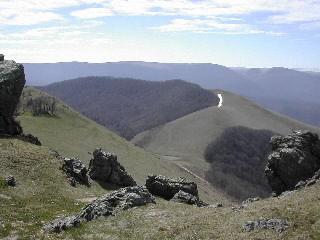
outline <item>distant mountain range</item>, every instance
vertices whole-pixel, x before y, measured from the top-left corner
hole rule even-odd
[[[283,68],[268,68],[262,69],[232,68],[232,69],[216,64],[188,64],[166,63],[138,62],[91,63],[69,62],[67,63],[53,63],[49,64],[39,63],[34,63],[24,64],[27,81],[27,85],[36,86],[41,86],[64,80],[90,76],[101,76],[126,77],[154,81],[162,81],[174,79],[180,79],[197,84],[206,89],[221,89],[229,91],[245,96],[266,107],[272,110],[316,126],[320,126],[320,98],[318,97],[320,90],[320,73],[304,72]]]
[[[166,123],[193,112],[209,107],[218,105],[219,99],[213,92],[203,89],[197,85],[180,80],[172,80],[160,82],[139,80],[124,78],[102,77],[87,77],[54,83],[40,88],[48,93],[57,97],[81,113],[106,127],[126,139],[130,139],[139,133]]]

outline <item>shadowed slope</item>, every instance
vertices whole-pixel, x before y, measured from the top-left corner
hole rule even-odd
[[[87,77],[56,83],[40,88],[48,93],[58,97],[75,109],[90,118],[125,138],[130,139],[137,134],[148,129],[155,127],[201,109],[218,104],[219,100],[215,94],[196,85],[180,80],[173,80],[161,82],[155,82],[131,79],[104,77]]]

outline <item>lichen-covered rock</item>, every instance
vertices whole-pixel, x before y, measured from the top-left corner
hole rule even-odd
[[[155,199],[150,193],[145,186],[136,186],[132,187],[126,187],[105,195],[102,197],[93,201],[93,202],[87,204],[77,215],[73,216],[60,218],[47,223],[43,226],[43,230],[48,231],[60,232],[70,227],[74,227],[78,225],[83,221],[91,221],[99,217],[104,216],[110,216],[115,215],[117,211],[122,210],[126,210],[133,207],[146,205],[150,203],[155,203]]]
[[[149,191],[153,194],[157,195],[169,200],[173,198],[175,194],[179,192],[181,190],[192,195],[196,197],[198,197],[198,192],[196,183],[193,182],[185,179],[186,178],[168,178],[164,176],[160,175],[148,175],[148,177],[146,181],[146,186]]]
[[[192,205],[195,205],[199,207],[207,207],[210,205],[206,203],[199,199],[200,198],[189,193],[183,192],[185,191],[180,190],[179,192],[175,194],[173,198],[170,200],[172,201],[184,203]]]
[[[279,233],[280,233],[284,231],[289,227],[289,223],[287,221],[280,219],[269,219],[263,218],[258,221],[249,221],[244,224],[244,230],[245,232],[249,232],[255,230],[259,230],[266,229],[273,230]]]
[[[63,158],[64,162],[62,168],[65,171],[72,186],[76,186],[76,182],[89,186],[90,185],[87,174],[87,169],[80,159],[76,158]]]
[[[93,153],[93,159],[90,160],[89,168],[88,172],[91,179],[96,180],[107,183],[110,183],[125,187],[130,186],[135,186],[137,185],[134,179],[126,172],[124,168],[117,160],[117,156],[113,153],[107,153],[100,150],[102,149],[96,149]]]
[[[13,115],[17,106],[22,91],[25,83],[25,78],[23,65],[17,63],[13,61],[4,60],[2,53],[0,59],[0,134],[17,135],[22,134],[22,129],[20,125],[14,120]]]
[[[273,191],[278,195],[285,191],[294,190],[297,183],[304,181],[313,176],[316,171],[320,169],[320,141],[318,135],[309,131],[298,130],[284,137],[277,136],[271,138],[272,149],[273,151],[268,157],[268,162],[265,171],[266,176]]]
[[[68,229],[66,228],[74,227],[78,226],[80,223],[80,218],[76,216],[68,216],[70,217],[65,217],[54,220],[49,222],[44,225],[42,229],[45,231],[57,232],[58,233],[63,232],[61,231]]]
[[[86,205],[81,211],[78,215],[79,217],[90,221],[96,218],[101,216],[105,216],[114,215],[116,211],[120,209],[125,210],[137,206],[141,206],[146,205],[150,203],[155,203],[155,199],[150,193],[145,186],[136,186],[130,187],[122,188],[118,190],[104,196]]]

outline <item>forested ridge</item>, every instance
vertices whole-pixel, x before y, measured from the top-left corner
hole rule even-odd
[[[274,133],[268,130],[256,130],[240,126],[227,128],[221,136],[213,142],[208,145],[205,152],[205,157],[206,161],[211,162],[211,169],[205,174],[208,181],[224,189],[229,194],[241,200],[243,200],[249,197],[266,197],[270,195],[271,191],[264,174],[268,154],[271,153],[271,146],[269,142]]]
[[[197,85],[180,80],[173,80],[158,82],[139,80],[127,78],[99,77],[85,77],[56,83],[40,88],[52,95],[58,97],[76,110],[125,138],[130,139],[137,134],[144,131],[163,124],[193,112],[210,106],[217,105],[219,101],[218,97],[212,92],[203,89]]]

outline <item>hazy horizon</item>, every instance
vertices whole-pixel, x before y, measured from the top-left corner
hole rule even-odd
[[[61,1],[53,0],[42,2],[37,2],[33,0],[0,1],[0,36],[1,52],[6,55],[6,59],[13,59],[19,62],[30,63],[77,62],[91,62],[95,63],[125,61],[135,61],[173,63],[209,63],[232,67],[265,68],[276,66],[288,68],[319,69],[320,41],[320,1],[306,0],[257,0],[238,1],[230,0],[141,0],[137,1],[111,0],[79,0]]]

